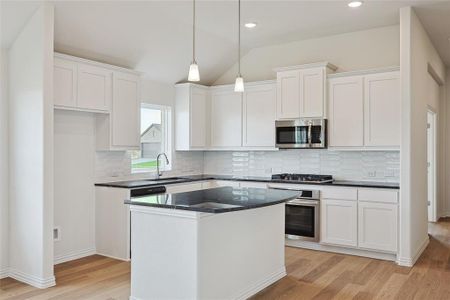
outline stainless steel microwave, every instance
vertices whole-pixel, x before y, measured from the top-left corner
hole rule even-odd
[[[305,119],[285,120],[276,121],[276,147],[282,149],[311,148],[318,149],[327,147],[327,119],[321,119],[303,118]]]

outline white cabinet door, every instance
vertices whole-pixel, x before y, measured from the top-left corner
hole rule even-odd
[[[363,77],[359,76],[354,77],[334,78],[329,80],[329,143],[330,147],[362,147],[364,144],[364,121],[363,86]]]
[[[244,94],[244,113],[243,118],[244,124],[243,145],[247,147],[275,147],[275,130],[276,108],[276,88],[275,84],[267,84],[267,85],[248,87]]]
[[[386,73],[367,75],[365,78],[365,94],[364,98],[365,102],[365,145],[382,147],[387,146],[400,146],[400,130],[401,108],[399,72],[391,72]]]
[[[321,202],[321,242],[328,244],[357,247],[357,201],[323,199]]]
[[[205,148],[207,145],[207,113],[206,115],[207,107],[207,91],[194,86],[191,88],[190,111],[190,147],[195,148]]]
[[[107,69],[84,64],[78,64],[78,68],[77,104],[79,108],[86,109],[104,111],[108,111],[111,103],[112,85],[112,71]]]
[[[112,113],[111,117],[112,137],[112,146],[123,148],[139,148],[140,144],[140,110],[139,87],[139,77],[135,75],[124,73],[114,72],[114,83]]]
[[[277,119],[285,119],[298,118],[300,115],[300,104],[299,100],[300,92],[300,73],[298,70],[290,71],[279,72],[277,75]]]
[[[77,108],[77,93],[77,64],[74,62],[57,58],[54,58],[54,105],[70,108]]]
[[[300,117],[310,117],[319,118],[324,117],[324,96],[325,82],[324,80],[325,72],[324,68],[314,68],[312,69],[306,69],[300,71],[300,93],[299,97],[300,105]]]
[[[216,91],[212,93],[211,102],[211,147],[224,148],[242,147],[242,94],[231,91]]]
[[[397,205],[393,204],[380,203],[364,202],[360,201],[358,205],[358,246],[365,249],[386,251],[391,252],[397,252],[397,233],[398,227],[397,223],[398,218]]]

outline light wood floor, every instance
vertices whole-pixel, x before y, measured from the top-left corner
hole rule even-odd
[[[286,277],[254,296],[251,300],[260,299],[391,299],[450,299],[450,219],[447,218],[436,224],[430,224],[429,229],[431,236],[430,244],[415,266],[411,268],[400,267],[391,262],[337,254],[292,248],[286,248],[286,262],[288,273]],[[130,267],[129,263],[119,261],[99,256],[91,256],[85,258],[55,266],[57,286],[44,290],[36,289],[8,278],[0,281],[0,299],[56,299],[60,300],[75,299],[97,299],[101,300],[128,299],[130,287]]]

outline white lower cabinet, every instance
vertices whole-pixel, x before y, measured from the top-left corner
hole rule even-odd
[[[358,246],[361,248],[391,252],[397,252],[398,214],[398,207],[396,204],[378,203],[366,202],[360,201],[358,204]]]
[[[323,243],[336,245],[356,247],[358,245],[357,238],[357,228],[358,224],[357,219],[357,201],[349,200],[345,200],[323,199],[321,202],[321,218],[322,222],[321,231],[321,242]]]

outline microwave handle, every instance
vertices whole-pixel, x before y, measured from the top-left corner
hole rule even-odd
[[[312,125],[313,124],[309,123],[308,128],[308,139],[309,145],[311,148],[312,140]]]

